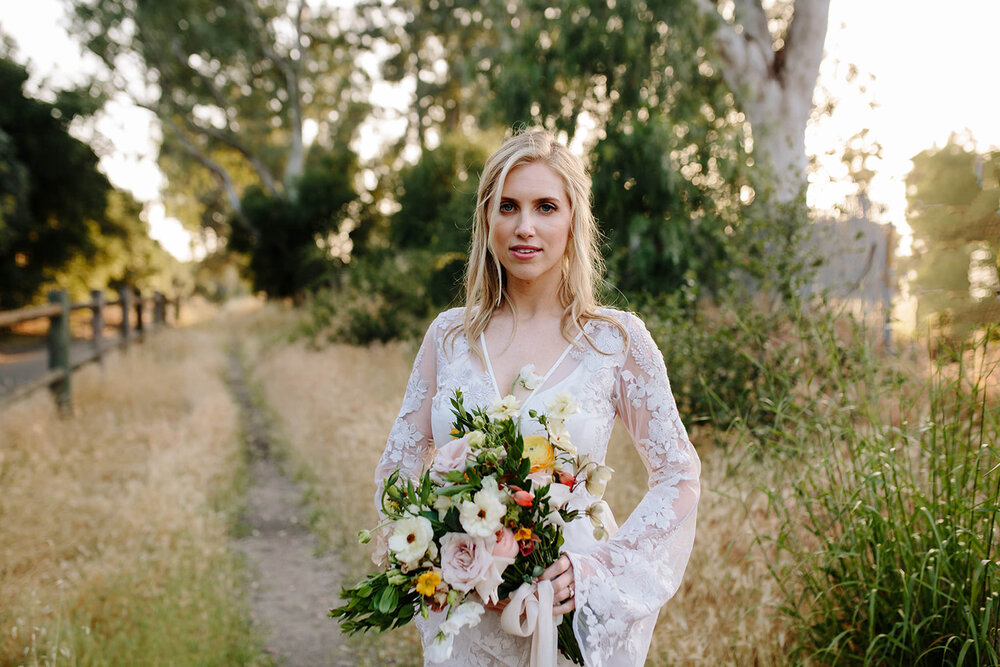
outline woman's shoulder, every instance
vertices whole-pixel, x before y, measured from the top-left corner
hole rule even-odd
[[[594,312],[601,317],[592,319],[593,322],[603,322],[605,326],[609,326],[615,328],[611,321],[615,322],[623,328],[627,334],[631,335],[632,332],[638,329],[645,329],[645,323],[636,313],[615,308],[602,306],[597,308]]]
[[[439,341],[451,331],[461,324],[464,319],[465,307],[455,307],[440,312],[433,320],[428,328],[427,335]]]

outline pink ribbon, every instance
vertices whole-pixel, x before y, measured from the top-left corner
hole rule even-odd
[[[533,585],[525,583],[510,595],[510,601],[501,615],[501,628],[510,635],[525,637],[532,636],[530,667],[552,667],[556,665],[557,652],[556,627],[563,618],[554,619],[552,611],[554,599],[554,591],[550,580],[542,580]]]

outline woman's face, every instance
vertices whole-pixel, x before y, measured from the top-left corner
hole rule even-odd
[[[499,210],[490,223],[490,243],[493,251],[507,272],[508,288],[525,287],[538,287],[551,288],[554,293],[558,289],[562,271],[562,260],[566,250],[572,222],[572,214],[566,190],[561,177],[544,162],[538,161],[514,167],[507,175],[500,197]]]

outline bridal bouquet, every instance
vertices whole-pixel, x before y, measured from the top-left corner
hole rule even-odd
[[[527,414],[544,428],[545,435],[522,435],[518,427],[520,403],[510,394],[486,409],[465,410],[461,391],[452,398],[453,439],[439,447],[431,467],[416,480],[405,479],[397,470],[385,480],[380,504],[385,520],[373,531],[361,531],[360,540],[367,543],[377,531],[384,535],[383,569],[340,593],[345,604],[329,611],[349,633],[371,630],[382,631],[407,624],[418,612],[426,618],[429,611],[447,611],[434,640],[425,649],[427,659],[438,663],[451,656],[454,637],[464,627],[477,625],[484,610],[483,602],[496,603],[535,579],[560,556],[565,524],[583,512],[589,516],[597,539],[607,539],[598,502],[613,470],[577,454],[564,423],[578,408],[569,393],[560,393],[546,406],[544,415],[531,411]],[[584,664],[572,630],[572,611],[567,623],[558,624],[558,650],[579,664]],[[571,510],[566,507],[575,489],[583,486],[589,506]]]

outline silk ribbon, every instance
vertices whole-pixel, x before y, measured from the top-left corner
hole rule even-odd
[[[531,646],[530,667],[552,667],[556,666],[557,650],[556,627],[563,618],[554,619],[552,611],[554,599],[554,590],[550,580],[542,580],[533,585],[525,583],[510,595],[510,601],[501,614],[501,627],[507,633],[516,636],[532,638]]]

